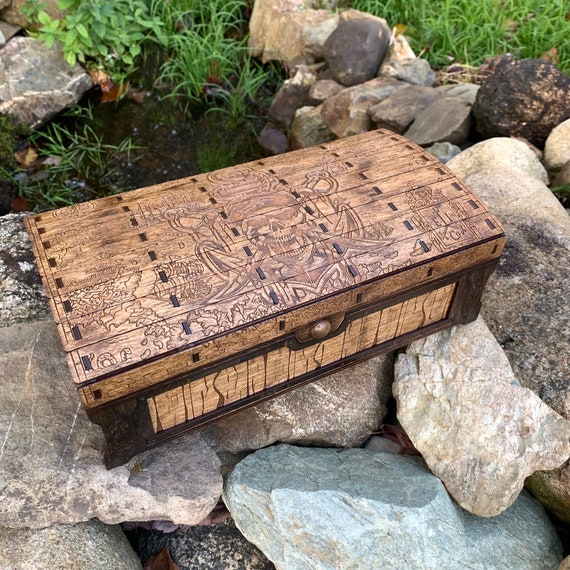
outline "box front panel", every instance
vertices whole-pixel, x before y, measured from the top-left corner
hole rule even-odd
[[[217,411],[222,413],[225,406],[237,403],[271,388],[329,364],[341,361],[360,352],[426,326],[446,320],[456,288],[456,282],[412,298],[392,306],[357,317],[351,320],[339,334],[312,345],[296,350],[287,345],[272,350],[266,353],[146,399],[155,434]]]

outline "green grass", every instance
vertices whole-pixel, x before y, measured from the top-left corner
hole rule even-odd
[[[67,115],[72,117],[77,121],[71,129],[64,125],[56,122],[51,123],[43,130],[34,132],[28,141],[37,151],[38,159],[33,169],[2,169],[3,175],[11,180],[18,189],[19,196],[25,199],[35,212],[65,206],[101,195],[102,189],[108,188],[109,193],[113,193],[110,182],[117,169],[126,162],[131,162],[140,149],[129,136],[116,145],[106,143],[101,136],[97,134],[89,123],[94,120],[90,108],[74,107]]]
[[[405,35],[410,38],[412,48],[428,60],[433,67],[439,68],[454,62],[478,66],[487,58],[510,52],[518,59],[539,57],[553,48],[557,50],[559,59],[558,68],[570,74],[570,6],[566,0],[415,0],[407,2],[400,0],[354,0],[349,3],[353,8],[385,18],[390,26],[406,26]]]
[[[246,44],[247,22],[245,18],[247,2],[240,0],[212,0],[208,2],[192,0],[172,0],[168,3],[161,0],[152,0],[150,7],[151,18],[164,24],[161,30],[162,35],[157,39],[169,55],[161,68],[157,83],[166,86],[169,92],[167,96],[179,98],[190,108],[206,101],[210,108],[226,112],[233,123],[238,124],[245,119],[247,103],[254,100],[260,87],[269,80],[270,74],[253,62]]]

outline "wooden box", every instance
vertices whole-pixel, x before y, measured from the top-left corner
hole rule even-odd
[[[92,421],[101,426],[106,438],[105,460],[107,467],[119,466],[135,454],[227,414],[433,332],[477,317],[482,290],[500,255],[505,238],[499,222],[470,190],[430,154],[398,135],[380,130],[326,144],[28,217],[26,221],[39,268],[83,407]]]

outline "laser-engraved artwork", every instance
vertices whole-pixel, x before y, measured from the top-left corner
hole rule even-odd
[[[399,346],[425,334],[476,317],[485,280],[500,255],[504,237],[499,223],[469,189],[431,155],[398,135],[380,130],[298,151],[92,201],[27,218],[26,223],[60,335],[83,406],[93,420],[103,428],[107,442],[106,461],[111,467],[137,452],[230,411],[278,393],[380,351]]]

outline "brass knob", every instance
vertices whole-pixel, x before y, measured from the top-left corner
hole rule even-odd
[[[310,334],[313,339],[321,339],[327,336],[331,330],[332,326],[330,320],[322,319],[314,324],[310,330]]]

